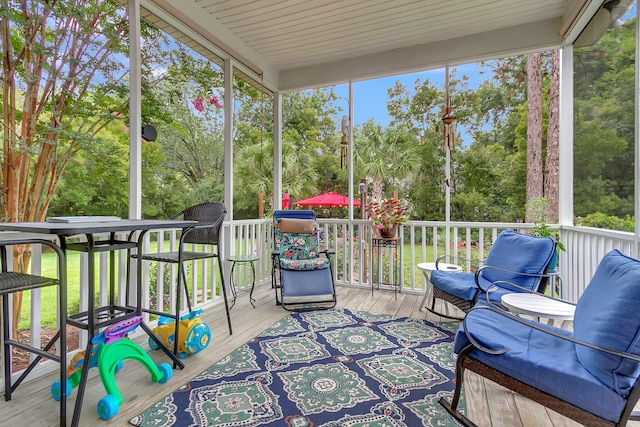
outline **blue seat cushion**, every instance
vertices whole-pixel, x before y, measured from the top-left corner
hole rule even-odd
[[[430,277],[432,283],[437,283],[437,287],[453,295],[468,301],[472,301],[475,297],[479,290],[475,282],[474,273],[454,273],[445,271],[433,270]],[[500,304],[502,295],[514,292],[509,289],[499,287],[489,294],[489,300]],[[489,289],[492,284],[481,277],[479,279],[482,289]],[[485,294],[479,295],[479,300],[485,300]]]
[[[625,255],[618,250],[614,250],[605,255],[585,291],[580,298],[577,305],[574,320],[574,331],[576,338],[604,347],[640,355],[640,261]],[[607,354],[578,345],[576,349],[578,358],[588,371],[609,387],[626,396],[640,374],[640,363],[624,358]]]
[[[334,288],[330,269],[324,269],[320,270],[305,271],[291,270],[281,270],[281,277],[282,293],[283,297],[298,297],[328,295],[334,294]]]
[[[467,300],[473,300],[478,291],[478,288],[475,283],[474,273],[458,273],[439,270],[435,270],[431,272],[430,281],[434,286],[462,299]]]
[[[509,351],[501,355],[491,355],[476,349],[468,353],[471,357],[503,373],[610,421],[617,422],[626,404],[626,399],[602,383],[581,364],[576,353],[576,347],[573,343],[537,330],[485,309],[474,309],[467,314],[465,322],[469,332],[480,344],[493,349],[508,347]],[[454,351],[458,353],[470,342],[461,327],[455,337]],[[538,324],[566,335],[572,335],[569,331]]]

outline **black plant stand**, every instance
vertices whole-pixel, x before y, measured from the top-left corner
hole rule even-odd
[[[371,282],[372,290],[372,296],[375,286],[380,290],[380,285],[392,286],[394,291],[395,296],[397,299],[397,292],[401,292],[400,285],[400,276],[401,272],[399,256],[399,247],[400,237],[387,238],[375,236],[372,239],[372,247],[371,266],[372,278]],[[388,270],[385,275],[385,266],[388,266]]]

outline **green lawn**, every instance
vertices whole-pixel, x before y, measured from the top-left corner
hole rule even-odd
[[[78,311],[79,307],[80,259],[80,252],[70,251],[67,254],[68,272],[68,305],[70,314]],[[423,249],[421,245],[414,246],[414,258],[412,261],[409,257],[411,245],[404,245],[405,262],[404,263],[403,273],[405,278],[405,283],[409,283],[411,268],[415,268],[416,280],[421,280],[421,273],[417,269],[416,265],[425,259],[428,261],[433,261],[433,250],[429,245],[426,249],[426,254],[424,258],[422,253]],[[50,326],[54,326],[56,319],[56,289],[53,287],[42,288],[41,318],[43,325]],[[45,253],[42,257],[42,274],[46,276],[54,276],[56,271],[56,256],[52,253]],[[20,328],[28,328],[29,324],[31,292],[25,292],[23,298],[23,307],[21,315]],[[150,251],[155,251],[155,243],[152,241]],[[165,241],[166,250],[169,250],[169,242]],[[99,277],[99,269],[96,273],[96,277]],[[99,268],[98,262],[96,265]]]
[[[74,313],[79,311],[80,281],[80,259],[81,253],[76,251],[67,251],[67,272],[68,276],[67,281],[67,289],[68,313]],[[44,326],[55,326],[57,315],[57,289],[54,287],[45,287],[40,290],[41,294],[41,321]],[[55,277],[57,268],[57,258],[55,253],[43,253],[42,260],[41,275],[49,277]],[[31,291],[23,293],[23,301],[19,329],[29,328],[29,321],[31,310]],[[100,278],[100,271],[99,258],[100,254],[96,254],[96,270],[95,274],[96,278]],[[156,252],[156,242],[151,242],[149,252]],[[165,240],[164,244],[166,252],[170,250],[170,242]],[[116,276],[118,273],[118,266],[116,265]],[[202,274],[199,269],[197,275]]]
[[[73,267],[68,269],[68,278],[67,280],[69,307],[78,307],[79,302],[80,264],[80,252],[67,252],[67,259],[68,265]],[[57,288],[49,286],[41,289],[41,317],[43,325],[50,326],[55,326],[57,315]],[[42,276],[55,277],[57,269],[57,258],[55,253],[44,253],[42,256]],[[19,329],[28,328],[31,309],[31,292],[23,292],[23,302]]]

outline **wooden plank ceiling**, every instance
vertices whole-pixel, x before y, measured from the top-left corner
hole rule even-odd
[[[419,67],[433,67],[479,59],[560,46],[565,35],[582,19],[586,13],[595,13],[604,0],[296,0],[182,0],[178,3],[168,0],[141,0],[142,7],[171,25],[173,17],[189,30],[180,29],[190,38],[192,33],[221,47],[223,52],[235,58],[276,87],[280,83],[289,87],[310,85],[316,82],[357,78],[361,74],[389,74]],[[378,57],[384,66],[374,64]],[[424,58],[416,60],[416,54]]]
[[[458,0],[440,1],[418,0],[355,0],[347,1],[325,0],[302,1],[298,0],[195,0],[203,12],[210,15],[279,69],[292,68],[339,60],[387,50],[428,43],[562,16],[568,4],[568,0]]]

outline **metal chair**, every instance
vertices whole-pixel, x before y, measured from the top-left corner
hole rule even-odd
[[[502,295],[508,293],[535,290],[543,293],[551,275],[546,273],[555,251],[555,241],[550,238],[529,236],[510,230],[503,230],[495,240],[483,265],[473,273],[458,273],[450,271],[438,270],[438,265],[444,258],[440,257],[436,263],[436,269],[430,274],[430,282],[433,286],[432,299],[427,309],[431,312],[440,316],[460,320],[461,318],[436,311],[435,306],[436,299],[441,299],[452,304],[466,313],[474,306],[480,296],[486,293],[491,285],[497,282],[500,284],[493,286],[490,298],[493,303],[500,304]],[[508,286],[502,282],[508,282],[513,284]]]
[[[465,369],[469,369],[477,374],[512,390],[584,425],[593,426],[624,426],[629,419],[639,419],[632,411],[640,398],[640,319],[638,308],[640,301],[640,261],[615,250],[605,255],[577,304],[572,332],[518,317],[487,302],[480,302],[467,314],[455,337],[454,352],[458,354],[456,370],[456,387],[451,402],[442,397],[439,402],[451,415],[466,426],[476,425],[458,411]]]
[[[274,255],[274,270],[279,271],[279,284],[276,288],[276,300],[287,310],[302,310],[325,309],[334,307],[337,301],[330,257],[335,252],[327,250],[320,250],[317,225],[315,221],[308,219],[300,219],[282,218],[277,225],[277,251]]]
[[[227,210],[223,203],[215,202],[208,202],[189,207],[175,215],[170,219],[194,220],[198,222],[196,226],[183,230],[180,237],[179,247],[177,251],[132,255],[143,260],[179,264],[179,269],[174,311],[170,314],[150,309],[142,309],[147,312],[175,319],[174,355],[178,356],[180,322],[181,294],[184,290],[188,311],[193,311],[187,285],[187,281],[184,263],[192,261],[213,258],[217,258],[218,266],[230,336],[232,332],[232,327],[223,270],[219,242],[220,232]],[[211,251],[203,252],[188,250],[188,244],[195,245],[204,245],[213,247]]]
[[[280,228],[280,221],[285,218],[316,221],[316,216],[314,210],[284,210],[275,210],[273,217],[272,238],[273,248],[271,253],[272,263],[272,287],[275,291],[277,305],[281,305],[278,299],[279,279],[279,266],[275,259],[279,254],[279,246],[282,239],[282,234]]]
[[[60,374],[60,396],[66,396],[72,391],[66,384],[66,328],[67,310],[66,287],[66,264],[64,254],[60,247],[50,241],[39,239],[30,239],[26,240],[8,240],[0,241],[0,253],[2,268],[0,275],[0,292],[2,304],[2,327],[5,401],[11,400],[12,394],[28,375],[39,363],[42,358],[47,358],[59,363]],[[11,310],[9,302],[9,295],[18,292],[41,288],[55,285],[58,289],[58,325],[59,329],[47,344],[43,347],[34,343],[30,345],[23,343],[11,336],[10,318]],[[58,278],[44,277],[37,275],[8,271],[7,248],[18,245],[32,245],[39,244],[49,247],[56,253],[58,261]],[[17,379],[12,383],[12,347],[19,348],[37,355]],[[66,426],[66,398],[60,398],[60,426]],[[57,354],[49,352],[58,341]]]

